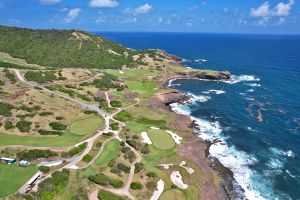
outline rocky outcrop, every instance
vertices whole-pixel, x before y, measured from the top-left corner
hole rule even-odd
[[[190,98],[176,90],[173,90],[169,89],[171,90],[166,90],[158,94],[157,95],[157,96],[161,101],[162,102],[166,105],[169,105],[173,103],[183,102],[184,101],[189,99],[187,98]]]
[[[231,75],[231,73],[227,71],[221,71],[203,70],[199,70],[201,71],[196,71],[178,72],[177,74],[182,77],[187,78],[197,78],[201,79],[216,80],[226,80],[230,79]]]

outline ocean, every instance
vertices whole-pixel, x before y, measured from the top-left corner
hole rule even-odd
[[[222,164],[233,172],[235,179],[244,191],[244,195],[249,199],[300,199],[300,36],[268,35],[209,34],[187,33],[110,33],[106,32],[98,34],[134,49],[159,48],[184,58],[183,65],[196,69],[205,69],[228,70],[234,75],[227,81],[177,80],[169,81],[169,86],[191,96],[191,100],[184,105],[175,104],[171,105],[174,111],[191,116],[197,123],[199,137],[212,142],[218,140],[209,149],[210,156],[219,160]]]

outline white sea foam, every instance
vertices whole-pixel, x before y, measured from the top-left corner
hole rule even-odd
[[[200,95],[196,95],[192,93],[187,93],[187,96],[191,97],[190,98],[187,103],[203,102],[205,102],[211,99],[211,97],[209,96]]]
[[[255,91],[254,89],[250,89],[246,91],[249,92],[251,93]]]
[[[199,118],[191,117],[192,120],[194,120],[198,127],[199,131],[199,137],[205,140],[211,141],[211,142],[217,139],[220,141],[216,143],[213,143],[210,147],[209,151],[211,156],[217,159],[226,167],[230,169],[233,173],[235,178],[238,183],[245,191],[245,196],[249,199],[259,200],[264,199],[255,189],[252,182],[252,170],[248,167],[256,162],[256,160],[254,157],[236,149],[233,147],[229,147],[225,141],[225,137],[221,135],[222,131],[221,124],[217,121],[211,122]],[[187,105],[183,105],[176,103],[170,105],[172,110],[178,113],[187,115],[191,115],[191,110]]]
[[[245,84],[250,86],[253,87],[261,87],[261,84],[255,83],[245,83]]]
[[[202,63],[207,62],[207,60],[205,59],[195,59],[194,62],[197,63],[201,64]]]
[[[292,174],[289,170],[286,170],[286,172],[290,177],[295,178],[296,178],[296,176]]]
[[[288,156],[288,157],[293,158],[295,155],[293,151],[289,150],[284,153]]]
[[[261,80],[253,75],[239,75],[241,76],[232,75],[230,79],[228,80],[221,81],[223,82],[231,84],[233,84],[241,82],[252,82],[259,81]]]
[[[178,86],[182,85],[180,84],[173,84],[173,82],[177,79],[172,79],[168,81],[168,83],[167,87]]]
[[[211,90],[202,92],[204,94],[225,94],[226,92],[222,90]]]

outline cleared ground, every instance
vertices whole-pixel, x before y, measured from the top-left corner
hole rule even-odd
[[[156,130],[152,129],[148,131],[148,134],[150,138],[153,143],[154,146],[159,149],[164,150],[172,149],[175,145],[175,143],[171,136],[167,133],[166,132],[161,130]]]
[[[10,165],[2,164],[1,162],[0,167],[0,198],[2,198],[18,191],[18,189],[36,173],[38,169],[36,166],[32,165],[26,168],[18,166],[17,164]]]
[[[96,117],[91,117],[83,119],[80,119],[72,123],[69,128],[69,131],[74,134],[82,136],[94,133],[98,130],[104,126],[104,119],[99,117],[94,116]]]
[[[105,146],[102,153],[101,154],[97,159],[96,162],[97,165],[103,165],[108,164],[111,160],[115,159],[118,155],[120,150],[120,142],[118,140],[114,139],[114,140],[109,141]]]

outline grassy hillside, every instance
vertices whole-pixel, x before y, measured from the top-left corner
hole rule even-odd
[[[116,43],[107,40],[89,33],[77,30],[37,30],[0,26],[0,52],[4,52],[9,54],[14,57],[25,59],[27,63],[38,64],[44,66],[52,67],[56,68],[67,67],[103,68],[120,68],[122,65],[133,66],[134,64],[132,56],[138,52],[127,48]]]

